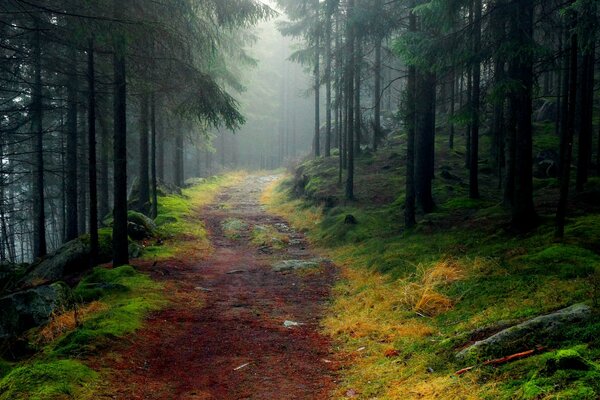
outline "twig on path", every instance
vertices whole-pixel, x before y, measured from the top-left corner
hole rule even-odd
[[[251,363],[249,362],[244,364],[243,364],[235,368],[234,367],[234,371],[237,371],[242,369],[250,365]]]

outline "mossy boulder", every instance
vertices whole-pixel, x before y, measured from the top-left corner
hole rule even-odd
[[[152,219],[141,213],[134,211],[128,211],[128,234],[132,239],[136,240],[140,240],[151,237],[156,236],[157,228],[156,224]]]
[[[59,282],[50,285],[42,286],[19,292],[0,298],[0,339],[9,339],[17,337],[29,329],[43,325],[47,323],[54,312],[58,311],[67,306],[72,297],[70,288],[64,283]]]
[[[457,354],[458,360],[477,359],[509,355],[521,351],[529,349],[536,345],[552,344],[563,339],[566,329],[571,327],[589,322],[593,316],[591,308],[584,304],[577,304],[550,314],[537,317],[503,330],[483,340],[478,341]]]

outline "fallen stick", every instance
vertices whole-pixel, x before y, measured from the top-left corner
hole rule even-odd
[[[494,365],[499,365],[507,363],[516,360],[528,357],[534,354],[541,352],[545,350],[545,348],[540,346],[535,349],[530,350],[514,354],[500,358],[486,361],[479,365],[485,366]],[[455,375],[461,375],[472,370],[478,366],[470,366],[472,367],[467,367],[455,372]]]

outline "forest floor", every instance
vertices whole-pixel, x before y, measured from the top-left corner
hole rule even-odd
[[[200,260],[184,251],[165,261],[147,261],[137,268],[151,273],[152,277],[164,283],[170,306],[150,315],[143,328],[132,335],[128,346],[93,360],[90,365],[96,370],[111,371],[110,378],[94,398],[167,399],[325,399],[332,390],[335,380],[336,363],[332,358],[329,339],[319,333],[318,327],[329,298],[331,286],[335,278],[335,268],[325,262],[318,268],[293,272],[275,272],[271,265],[280,260],[307,260],[315,257],[302,234],[289,227],[284,220],[266,212],[259,202],[263,189],[274,180],[273,176],[250,175],[219,193],[211,204],[203,208],[195,218],[202,221],[208,231],[212,250],[207,258]],[[284,327],[285,321],[300,322],[299,326]]]

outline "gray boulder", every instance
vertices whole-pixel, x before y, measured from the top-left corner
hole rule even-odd
[[[59,311],[66,307],[71,297],[71,292],[68,286],[63,283],[53,283],[55,284],[44,286],[40,286],[36,288],[14,293],[8,296],[0,298],[0,339],[9,339],[17,337],[32,328],[44,325],[49,322],[50,318],[54,312]]]
[[[592,318],[592,311],[590,307],[584,304],[577,304],[550,314],[537,317],[503,330],[483,340],[474,343],[457,354],[457,359],[466,359],[508,355],[531,348],[533,346],[548,343],[554,340],[559,340],[563,337],[565,328],[569,326],[585,323]]]
[[[63,245],[36,265],[33,266],[31,271],[27,274],[21,283],[23,287],[36,286],[45,283],[61,280],[67,275],[78,271],[82,271],[88,267],[90,251],[89,242],[80,238],[78,238]]]

